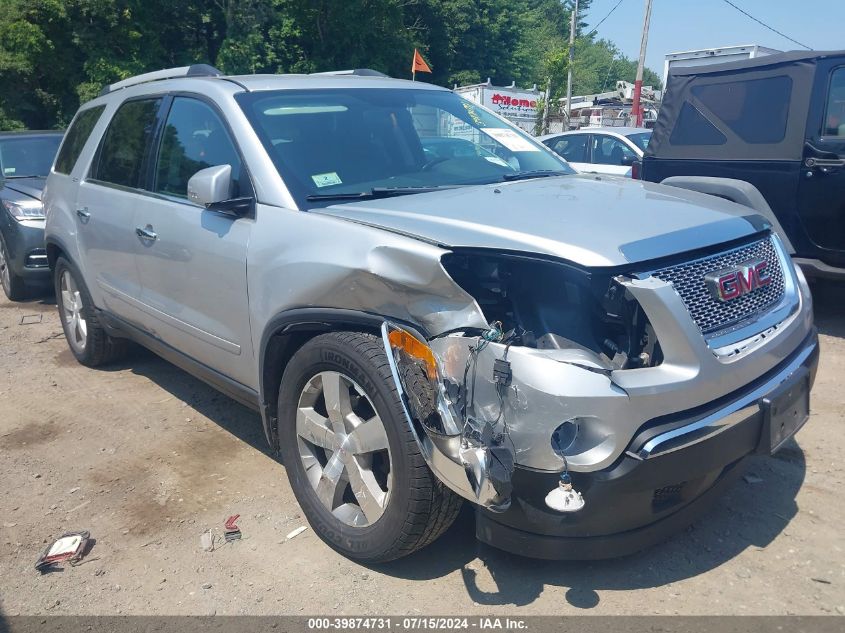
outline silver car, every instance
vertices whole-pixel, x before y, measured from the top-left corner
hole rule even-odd
[[[819,350],[808,288],[767,219],[743,206],[676,188],[573,173],[561,158],[501,118],[441,87],[391,79],[369,71],[307,75],[226,77],[204,65],[147,74],[112,85],[79,110],[66,138],[75,138],[70,169],[53,168],[44,194],[47,250],[65,334],[75,358],[92,368],[119,357],[128,338],[141,343],[260,413],[267,439],[283,458],[293,490],[313,529],[327,544],[351,558],[372,562],[399,558],[427,545],[447,530],[465,499],[475,506],[478,539],[513,552],[547,558],[612,557],[651,545],[687,525],[730,485],[751,455],[776,451],[806,421]],[[432,151],[450,145],[476,145],[475,151]]]

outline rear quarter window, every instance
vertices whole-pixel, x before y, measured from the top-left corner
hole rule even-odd
[[[750,144],[773,144],[782,142],[786,133],[792,88],[792,79],[785,75],[760,79],[695,86],[691,88],[691,94],[742,140]]]
[[[64,174],[70,174],[90,135],[106,106],[97,106],[79,112],[69,128],[56,158],[54,171]]]
[[[721,132],[689,102],[684,102],[670,137],[670,144],[677,146],[693,146],[722,145],[727,142],[725,135]]]

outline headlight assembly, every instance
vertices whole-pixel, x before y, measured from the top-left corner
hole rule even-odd
[[[44,219],[45,217],[42,203],[37,200],[20,200],[16,201],[2,200],[3,207],[19,222],[27,220],[35,220]]]

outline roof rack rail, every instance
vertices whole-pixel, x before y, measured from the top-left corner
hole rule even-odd
[[[189,77],[212,77],[221,76],[223,73],[214,67],[207,64],[193,64],[193,65],[160,70],[142,74],[105,86],[100,93],[100,97],[117,90],[139,84],[174,78]]]
[[[379,71],[367,68],[361,68],[359,69],[353,69],[312,73],[312,75],[350,75],[359,76],[382,77],[387,77],[389,76]]]

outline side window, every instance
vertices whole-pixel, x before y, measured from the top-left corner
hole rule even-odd
[[[781,142],[785,138],[792,87],[792,78],[783,75],[763,79],[729,82],[691,87],[691,94],[698,99],[717,117],[738,136],[749,144],[765,144]]]
[[[553,141],[551,147],[555,152],[569,162],[583,163],[587,163],[587,135],[569,135]]]
[[[677,146],[713,146],[726,144],[727,140],[723,133],[721,132],[689,102],[684,102],[670,137],[670,144]]]
[[[64,174],[70,174],[79,156],[93,129],[106,106],[97,106],[79,112],[66,133],[63,143],[56,158],[55,171]]]
[[[218,114],[208,105],[199,100],[185,97],[176,97],[168,115],[158,156],[155,192],[187,198],[187,182],[198,171],[208,167],[227,164],[232,167],[233,190],[230,197],[239,197],[241,189],[238,185],[242,170],[240,158],[231,139]]]
[[[155,128],[156,118],[161,101],[161,98],[129,101],[120,106],[110,123],[105,135],[99,154],[99,159],[92,172],[93,179],[139,189],[145,185],[143,169],[144,161]]]
[[[623,159],[627,156],[633,156],[636,154],[625,143],[616,138],[604,135],[596,134],[593,136],[592,159],[592,164],[598,164],[619,166],[623,165]]]
[[[823,135],[828,136],[845,137],[845,68],[839,68],[833,72],[828,96]]]

